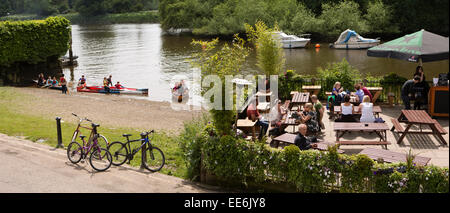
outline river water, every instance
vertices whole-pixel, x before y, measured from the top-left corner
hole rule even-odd
[[[72,25],[73,53],[78,56],[78,66],[73,69],[72,76],[70,69],[64,69],[65,76],[70,76],[70,80],[77,81],[83,74],[87,79],[89,85],[102,85],[103,78],[112,75],[114,84],[118,81],[126,87],[141,88],[149,88],[149,97],[135,97],[144,98],[154,101],[171,101],[170,89],[176,80],[184,77],[173,77],[179,75],[184,75],[188,78],[192,78],[193,70],[188,60],[197,49],[193,48],[190,44],[194,37],[188,36],[173,36],[165,35],[158,24],[117,24],[113,25]],[[394,59],[368,57],[365,50],[338,50],[328,48],[328,44],[322,44],[321,48],[317,49],[312,46],[302,49],[285,50],[286,62],[286,69],[292,69],[301,74],[316,74],[317,68],[326,66],[328,63],[340,61],[344,58],[362,73],[369,73],[376,76],[394,72],[404,77],[411,78],[415,70],[416,64]],[[447,73],[449,69],[449,60],[437,62],[425,63],[424,68],[428,81],[440,73]],[[256,57],[253,52],[248,58],[243,74],[256,74],[260,71],[256,66]]]

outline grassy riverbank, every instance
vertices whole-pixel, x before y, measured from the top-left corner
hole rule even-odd
[[[90,17],[84,17],[77,13],[59,14],[56,16],[61,16],[67,18],[73,24],[114,24],[137,23],[159,23],[159,16],[158,11],[142,11],[140,12],[126,13],[114,14],[110,14],[98,16]],[[0,21],[9,21],[32,20],[44,19],[47,17],[43,17],[33,14],[16,14],[18,15],[13,15],[2,17],[0,17]]]
[[[12,87],[0,87],[0,132],[12,136],[19,136],[35,142],[40,141],[50,146],[55,147],[57,143],[56,124],[55,117],[43,116],[38,108],[31,112],[27,111],[22,104],[36,101],[32,96],[23,93]],[[153,144],[163,150],[166,158],[166,164],[160,172],[178,177],[184,178],[186,172],[186,168],[180,148],[175,138],[176,136],[168,131],[157,131],[153,138]],[[138,138],[140,132],[133,128],[123,127],[116,127],[105,125],[101,125],[98,131],[108,139],[110,143],[114,141],[123,141],[122,133],[129,133],[133,135],[132,138]],[[76,119],[63,118],[62,129],[63,142],[65,147],[70,143],[70,138],[77,124],[71,121]],[[131,162],[131,166],[139,167],[140,163],[140,152]],[[89,132],[83,132],[85,136]],[[138,142],[133,144],[137,146]]]

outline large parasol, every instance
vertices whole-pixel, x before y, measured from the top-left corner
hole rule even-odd
[[[369,49],[367,53],[368,56],[379,57],[394,58],[411,62],[418,62],[422,65],[422,62],[429,62],[436,61],[445,60],[449,59],[449,38],[445,37],[423,30],[416,32],[388,42]]]

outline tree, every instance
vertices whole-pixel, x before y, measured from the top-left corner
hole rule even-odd
[[[370,2],[367,10],[367,14],[364,17],[368,24],[369,29],[369,32],[376,33],[398,33],[399,31],[398,27],[393,21],[393,16],[392,18],[393,11],[391,7],[386,5],[380,0],[376,0],[371,2]]]
[[[75,4],[75,7],[78,12],[83,16],[95,16],[102,15],[106,14],[107,10],[107,7],[106,0],[77,0]]]
[[[285,63],[284,52],[279,41],[273,38],[272,33],[274,30],[268,28],[263,22],[259,21],[255,24],[255,28],[248,24],[245,24],[246,31],[250,41],[254,44],[256,49],[257,55],[257,66],[263,71],[266,76],[275,75],[279,75]]]
[[[323,20],[323,24],[320,28],[321,32],[325,35],[334,36],[338,35],[347,29],[351,29],[356,31],[359,33],[363,33],[367,32],[367,25],[365,21],[362,17],[359,9],[359,5],[352,1],[343,1],[337,4],[331,3],[327,3],[322,5],[322,13],[319,18]]]

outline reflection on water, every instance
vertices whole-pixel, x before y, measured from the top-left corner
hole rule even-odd
[[[184,75],[191,79],[193,72],[188,60],[194,51],[190,44],[193,38],[189,36],[173,36],[163,35],[159,24],[118,24],[114,25],[90,25],[86,26],[72,25],[73,45],[73,53],[78,56],[78,65],[72,73],[67,69],[63,72],[76,81],[84,74],[87,79],[89,85],[102,85],[103,78],[112,74],[114,83],[119,80],[123,86],[138,88],[149,88],[148,100],[159,101],[171,101],[170,89],[174,83],[173,77],[177,75]],[[408,78],[411,78],[417,64],[391,59],[367,57],[366,50],[343,50],[329,49],[327,44],[321,44],[322,48],[317,49],[312,46],[304,49],[285,50],[286,62],[286,69],[292,69],[302,74],[316,74],[317,67],[324,66],[331,62],[337,62],[345,58],[362,73],[370,73],[374,75],[382,75],[393,72]],[[449,63],[447,59],[446,61],[427,63],[423,65],[428,79],[435,77],[440,73],[448,73]],[[259,73],[256,63],[255,53],[251,53],[244,68],[246,74],[255,74]],[[191,88],[191,91],[198,92],[199,88]],[[188,81],[188,86],[193,84]]]

